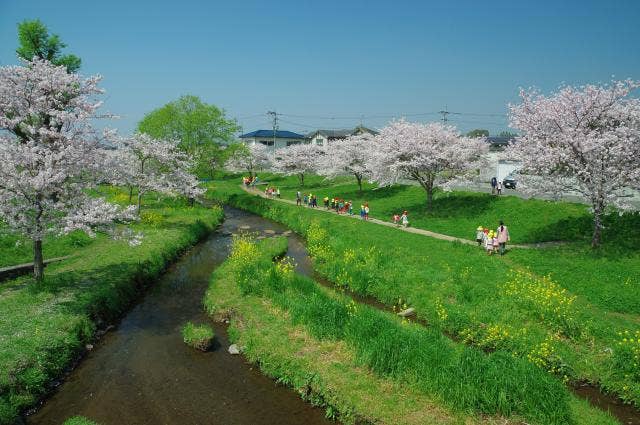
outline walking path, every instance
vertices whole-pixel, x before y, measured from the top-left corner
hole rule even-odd
[[[393,223],[373,218],[369,218],[368,222],[398,229],[398,230],[421,235],[442,240],[476,246],[478,242],[471,240],[465,239],[412,227],[399,227]],[[272,198],[265,195],[261,190],[240,185],[245,192],[259,196],[266,199],[277,201],[293,205],[297,205],[295,201],[281,198]],[[509,244],[508,248],[518,248],[525,249],[540,248],[556,246],[563,244],[563,242],[542,242],[534,244]],[[323,208],[314,208],[315,211],[330,213],[334,213],[333,210],[327,210]],[[341,216],[360,220],[359,215],[350,215],[346,214]]]

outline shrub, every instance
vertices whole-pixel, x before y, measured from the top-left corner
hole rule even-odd
[[[214,337],[214,331],[210,326],[202,324],[200,325],[193,324],[192,322],[187,322],[182,329],[182,334],[184,342],[188,345],[202,351],[207,351],[212,345]]]
[[[81,416],[76,416],[66,420],[63,424],[64,425],[98,425],[97,423],[85,417]]]
[[[542,321],[551,325],[568,337],[577,337],[580,333],[580,327],[576,317],[576,310],[574,303],[576,296],[569,294],[567,290],[556,283],[549,276],[538,277],[529,272],[516,271],[512,273],[511,279],[502,286],[503,294],[514,299],[530,310]]]

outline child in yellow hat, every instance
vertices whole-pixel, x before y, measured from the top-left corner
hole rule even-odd
[[[487,255],[491,255],[493,251],[493,240],[494,238],[493,231],[489,231],[489,232],[485,234],[485,247],[487,254]]]

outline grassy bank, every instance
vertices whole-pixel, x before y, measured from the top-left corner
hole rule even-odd
[[[639,274],[639,255],[631,253],[623,257],[613,257],[581,250],[573,246],[541,250],[512,251],[506,257],[489,257],[474,247],[437,240],[384,227],[262,199],[242,192],[235,182],[215,182],[211,195],[285,224],[306,237],[316,270],[331,281],[359,293],[372,296],[390,306],[397,303],[399,299],[416,309],[419,316],[431,325],[459,340],[487,351],[502,351],[527,360],[563,381],[589,381],[602,386],[630,402],[637,403],[640,399],[639,368],[630,361],[638,350],[625,339],[625,331],[633,333],[639,329],[636,307],[640,296],[634,285]],[[563,271],[570,261],[572,272]],[[553,270],[551,279],[544,276]],[[600,273],[589,274],[596,268]]]
[[[408,210],[411,226],[466,239],[475,239],[475,229],[480,225],[495,229],[501,219],[512,229],[512,243],[531,243],[549,241],[567,241],[589,244],[593,223],[587,205],[565,202],[557,202],[534,199],[525,200],[515,196],[508,196],[509,190],[504,190],[505,196],[498,197],[485,193],[459,191],[451,192],[436,191],[432,210],[426,210],[426,196],[424,190],[418,186],[400,185],[382,188],[366,183],[361,194],[354,179],[348,176],[330,180],[314,175],[305,176],[305,187],[300,187],[296,176],[285,176],[274,174],[262,174],[259,179],[280,188],[282,198],[294,200],[297,190],[317,195],[320,207],[324,196],[353,200],[356,212],[363,202],[368,202],[371,210],[370,216],[389,222],[393,214]],[[610,248],[640,249],[640,216],[636,214],[619,215],[614,214],[606,218],[605,228],[615,230],[604,234],[604,243]]]
[[[23,277],[0,284],[0,310],[2,314],[0,326],[0,423],[12,423],[21,410],[34,404],[47,390],[47,384],[61,376],[63,372],[84,349],[84,345],[92,339],[96,329],[119,318],[136,298],[144,286],[154,280],[172,260],[215,228],[224,216],[220,208],[189,207],[180,200],[163,199],[159,200],[149,197],[143,209],[141,221],[132,227],[145,235],[141,246],[131,247],[124,241],[117,241],[104,237],[86,240],[72,250],[73,258],[46,267],[44,282],[38,284],[29,277]],[[113,192],[109,194],[113,200],[123,201],[121,194]]]
[[[270,259],[283,250],[280,241],[265,241],[257,245],[246,239],[235,242],[232,256],[213,276],[205,301],[207,308],[219,318],[230,317],[232,321],[230,333],[240,345],[245,345],[247,357],[260,364],[263,371],[295,388],[304,396],[326,405],[328,413],[347,423],[363,418],[374,423],[507,423],[520,421],[523,417],[534,423],[615,423],[611,419],[571,397],[560,383],[528,362],[500,353],[488,354],[453,342],[436,330],[405,322],[394,316],[355,302],[348,297],[322,287],[295,273],[287,261],[272,264]]]

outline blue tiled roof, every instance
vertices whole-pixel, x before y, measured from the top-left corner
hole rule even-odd
[[[253,138],[251,137],[260,138],[274,138],[274,131],[272,130],[257,130],[252,132],[243,134],[238,137],[243,138]],[[275,131],[275,138],[301,139],[305,139],[305,135],[298,134],[290,131],[280,130]]]

